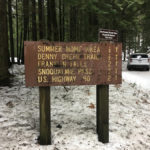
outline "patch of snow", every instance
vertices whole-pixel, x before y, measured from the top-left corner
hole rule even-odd
[[[123,69],[122,76],[123,80],[127,81],[126,82],[134,84],[140,89],[147,90],[145,91],[150,92],[150,71],[138,71],[134,70],[130,71],[127,70],[127,62],[123,62],[122,65],[122,71]]]
[[[132,71],[130,72],[123,72],[122,75],[123,79],[130,83],[134,83],[137,84],[138,87],[143,89],[148,90],[150,91],[150,72],[148,71],[145,72],[141,71],[143,72],[139,71],[134,71],[134,72]]]
[[[104,144],[98,141],[96,130],[96,107],[88,107],[92,104],[96,106],[96,86],[71,86],[63,87],[59,86],[55,87],[51,87],[51,117],[52,145],[42,146],[38,144],[39,128],[39,91],[37,87],[33,88],[29,88],[25,87],[24,72],[24,66],[14,65],[12,71],[15,74],[13,86],[4,87],[0,87],[0,149],[5,150],[50,150],[124,150],[150,150],[150,98],[149,94],[136,88],[134,84],[128,83],[123,81],[122,85],[118,86],[110,85],[110,110],[109,108],[110,116],[109,125],[110,141],[108,144]]]

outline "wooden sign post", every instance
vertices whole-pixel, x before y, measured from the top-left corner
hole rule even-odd
[[[108,129],[108,118],[106,118],[108,105],[108,99],[104,93],[106,92],[105,88],[108,87],[108,84],[120,84],[122,80],[121,77],[121,53],[122,47],[121,43],[99,42],[94,43],[88,42],[83,43],[79,42],[48,42],[41,41],[37,42],[24,42],[25,52],[25,72],[26,86],[38,86],[40,90],[40,144],[44,145],[51,144],[50,114],[50,86],[55,86],[78,85],[104,85],[102,86],[97,86],[97,129],[100,140],[103,137],[108,140],[108,136],[105,134]],[[98,100],[104,97],[105,101]],[[103,142],[107,142],[107,140],[101,140]]]
[[[40,144],[43,145],[47,145],[51,144],[51,123],[50,125],[51,120],[50,109],[51,111],[50,106],[50,87],[39,87],[40,99]]]
[[[104,143],[108,143],[109,141],[109,85],[97,85],[96,88],[96,107],[97,111],[96,109],[97,123],[97,128],[98,140]]]

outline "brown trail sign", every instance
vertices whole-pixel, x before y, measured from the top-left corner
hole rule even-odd
[[[61,85],[63,86],[68,85],[97,85],[97,127],[98,139],[104,143],[107,143],[109,140],[109,108],[108,104],[109,94],[108,84],[120,84],[122,80],[121,76],[122,60],[121,56],[122,50],[122,44],[109,42],[93,43],[88,42],[84,43],[78,42],[67,42],[69,43],[61,42],[45,42],[41,41],[37,42],[31,42],[27,41],[24,43],[25,53],[25,70],[26,86],[39,86],[40,98],[40,144],[45,145],[51,144],[51,132],[50,115],[51,111],[50,106],[50,86],[54,86]]]
[[[75,42],[71,43],[57,42],[50,42],[45,44],[42,42],[25,42],[25,64],[26,82],[26,86],[46,86],[69,85],[86,85],[109,84],[121,84],[121,50],[122,48],[121,44],[115,43],[106,42],[100,43],[83,43]]]

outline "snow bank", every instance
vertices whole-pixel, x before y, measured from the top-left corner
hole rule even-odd
[[[130,83],[134,83],[137,84],[138,87],[146,90],[150,91],[150,80],[147,79],[150,78],[150,72],[145,72],[137,71],[135,72],[124,72],[122,73],[123,77],[123,79]]]
[[[125,81],[129,83],[136,84],[137,88],[143,90],[147,92],[150,92],[150,71],[141,71],[143,70],[139,71],[135,70],[133,71],[127,71],[126,66],[127,66],[127,62],[123,62],[122,69],[123,67],[122,77]]]
[[[110,141],[107,145],[97,141],[96,126],[96,111],[95,107],[88,107],[92,104],[96,106],[95,86],[67,86],[66,88],[62,87],[51,87],[51,106],[52,110],[51,114],[52,134],[52,145],[46,146],[41,146],[38,144],[39,128],[39,101],[38,88],[26,88],[24,79],[23,66],[14,66],[13,73],[18,74],[14,78],[13,86],[0,87],[0,150],[49,150],[124,150],[150,150],[150,98],[148,94],[136,88],[134,84],[129,84],[124,81],[122,85],[110,86]]]

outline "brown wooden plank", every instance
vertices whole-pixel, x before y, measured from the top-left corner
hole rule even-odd
[[[26,86],[49,86],[54,85],[52,86],[63,85],[61,86],[68,85],[91,85],[104,84],[102,85],[111,84],[121,84],[122,80],[121,80],[122,60],[121,53],[122,45],[119,43],[103,42],[99,43],[87,42],[84,43],[80,42],[45,42],[40,41],[36,42],[25,42],[25,66],[26,82]]]

